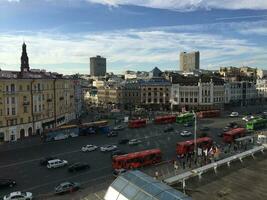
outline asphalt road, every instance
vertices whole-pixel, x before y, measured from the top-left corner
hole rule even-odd
[[[8,178],[15,179],[18,185],[14,188],[1,189],[0,196],[19,190],[32,192],[36,196],[45,195],[51,193],[56,185],[66,180],[80,182],[85,187],[90,185],[99,183],[106,178],[110,177],[112,173],[110,153],[104,153],[97,150],[93,152],[87,152],[85,153],[80,151],[81,147],[87,144],[94,144],[99,146],[109,144],[117,144],[118,139],[125,138],[131,139],[134,138],[142,139],[142,143],[136,146],[122,145],[118,145],[121,150],[128,152],[132,152],[154,148],[158,148],[162,149],[164,161],[175,158],[175,146],[178,141],[193,139],[193,136],[187,137],[182,137],[178,134],[174,133],[164,133],[163,131],[167,125],[159,125],[149,124],[147,127],[138,129],[127,129],[120,131],[118,137],[109,138],[104,135],[83,136],[79,137],[55,142],[45,143],[36,142],[32,145],[27,145],[17,148],[15,143],[13,148],[7,150],[0,148],[0,169],[1,173],[0,178]],[[39,160],[44,157],[52,155],[66,160],[70,163],[81,162],[86,162],[91,165],[91,170],[71,174],[67,171],[67,167],[49,170],[45,167],[39,165]],[[208,133],[216,142],[220,143],[221,139],[217,135],[228,122],[233,121],[232,118],[221,116],[223,117],[198,120],[198,127],[204,126],[211,127]],[[171,124],[177,131],[188,130],[193,133],[193,127],[185,128],[181,125],[175,124]],[[241,123],[241,117],[234,119]]]

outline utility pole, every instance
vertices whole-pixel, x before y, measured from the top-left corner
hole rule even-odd
[[[197,117],[195,112],[193,109],[194,119],[194,123],[195,121],[194,126],[194,158],[196,162],[197,154],[197,142],[196,144],[197,134],[196,136],[197,132]]]

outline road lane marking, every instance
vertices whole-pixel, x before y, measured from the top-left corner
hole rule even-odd
[[[37,185],[36,186],[24,189],[21,190],[23,191],[30,191],[43,187],[50,185],[54,183],[56,183],[60,182],[74,178],[85,175],[86,174],[94,173],[98,171],[101,171],[105,169],[109,169],[111,167],[109,166],[110,167],[105,167],[93,170],[88,171],[83,173],[75,174],[77,175],[70,176],[56,180],[49,182],[43,184]],[[91,180],[97,180],[97,178],[93,179]],[[98,178],[102,178],[104,177],[100,177]]]
[[[5,165],[1,165],[0,168],[0,169],[14,166],[21,165],[37,161],[41,160],[39,159],[41,158],[37,158],[35,159],[27,160],[25,161],[17,162]],[[70,154],[80,152],[80,148],[79,150],[72,151],[61,153],[55,154],[52,156],[58,156]]]

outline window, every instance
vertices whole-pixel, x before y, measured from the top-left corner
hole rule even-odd
[[[2,114],[2,109],[0,109],[0,116],[2,116],[3,112]]]
[[[28,122],[31,122],[31,117],[28,117]]]
[[[7,115],[9,115],[10,114],[9,109],[8,107],[7,109]]]
[[[23,121],[23,118],[20,118],[20,122],[22,125]]]
[[[6,100],[7,104],[9,104],[9,98],[8,96]]]
[[[27,85],[27,91],[31,90],[30,89],[30,85]]]
[[[34,112],[37,112],[37,105],[35,105],[34,108]]]
[[[27,101],[27,97],[25,96],[23,96],[23,100],[24,102]]]
[[[38,95],[38,101],[41,101],[41,95]]]
[[[19,88],[20,91],[24,90],[23,89],[22,85],[20,85]]]
[[[185,98],[185,102],[187,103],[188,102],[188,98]]]
[[[194,98],[194,102],[197,103],[197,98]]]
[[[27,113],[28,111],[27,106],[24,106],[24,113]]]
[[[16,113],[16,112],[15,108],[12,108],[12,115],[15,115]]]
[[[181,102],[183,103],[184,102],[184,98],[181,98]]]
[[[149,91],[148,96],[151,96],[151,93]]]
[[[11,92],[15,92],[15,85],[13,84],[11,84]]]
[[[39,105],[39,111],[41,111],[41,105]]]
[[[9,86],[7,84],[6,88],[6,92],[10,91],[9,90]]]
[[[15,97],[12,97],[11,99],[11,103],[14,104],[15,104]]]
[[[42,90],[41,89],[41,86],[39,82],[38,84],[38,91]]]
[[[194,102],[193,101],[193,98],[190,98],[190,103]]]
[[[4,122],[0,121],[0,127],[4,124],[2,123]]]

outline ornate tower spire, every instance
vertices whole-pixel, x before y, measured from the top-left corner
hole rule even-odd
[[[21,72],[28,72],[29,70],[29,61],[26,49],[26,46],[25,41],[22,46],[22,50],[21,63]]]

